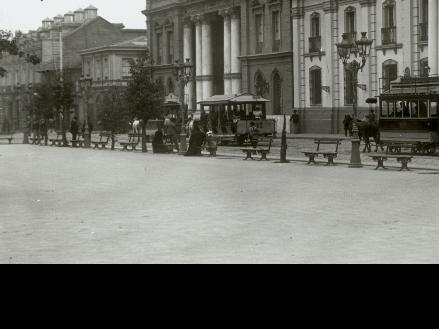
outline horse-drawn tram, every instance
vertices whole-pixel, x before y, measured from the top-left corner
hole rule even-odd
[[[381,140],[387,147],[389,153],[399,154],[406,149],[410,150],[414,154],[418,154],[431,155],[435,154],[439,144],[439,119],[438,115],[439,99],[439,77],[419,78],[402,78],[392,83],[388,91],[383,92],[380,96],[380,117],[379,124],[381,136]]]
[[[276,130],[276,124],[275,120],[267,119],[266,112],[266,104],[270,101],[261,97],[249,94],[229,96],[226,95],[214,96],[199,103],[201,107],[201,112],[205,115],[209,129],[217,136],[223,144],[234,143],[242,145],[250,134],[251,127],[255,127],[258,135],[263,136],[271,136],[275,134]]]

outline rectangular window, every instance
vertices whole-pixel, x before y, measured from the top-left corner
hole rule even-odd
[[[109,72],[110,70],[108,58],[104,58],[103,65],[103,76],[104,80],[108,80],[109,78],[109,74],[110,76]]]
[[[353,80],[353,75],[351,71],[349,70],[345,70],[345,105],[353,105],[354,103],[354,93]]]
[[[131,59],[127,58],[123,58],[125,59],[122,59],[122,78],[127,78],[131,77]]]
[[[322,105],[322,82],[321,69],[310,70],[310,85],[311,105]]]
[[[97,81],[102,80],[102,64],[101,60],[97,59],[99,60],[96,60],[96,68],[95,73]]]
[[[174,33],[172,32],[168,32],[167,44],[168,60],[168,64],[170,64],[174,63]]]
[[[261,14],[255,15],[256,38],[256,53],[258,54],[262,53],[264,40],[264,24],[263,15]]]
[[[163,46],[162,35],[163,34],[159,33],[157,35],[157,43],[156,41],[157,47],[157,55],[156,53],[157,59],[157,64],[160,65],[162,64],[163,58]]]
[[[273,36],[273,52],[277,52],[280,51],[281,37],[281,21],[280,12],[275,10],[272,14],[272,20],[273,28],[272,26]]]

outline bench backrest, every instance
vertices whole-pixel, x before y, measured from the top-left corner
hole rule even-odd
[[[332,145],[336,146],[336,151],[334,152],[338,153],[339,146],[342,144],[341,141],[342,140],[334,139],[317,139],[313,142],[316,144],[317,144],[317,152],[321,151],[320,150],[321,145]]]

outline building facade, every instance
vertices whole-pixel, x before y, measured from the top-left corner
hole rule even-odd
[[[29,111],[32,92],[29,88],[49,79],[58,80],[62,71],[65,79],[70,79],[72,83],[77,83],[83,73],[83,61],[81,55],[81,51],[92,48],[97,48],[111,45],[140,37],[145,37],[146,33],[144,29],[137,30],[125,29],[123,24],[116,24],[109,22],[98,15],[98,8],[90,6],[85,9],[81,9],[51,18],[45,19],[37,30],[31,31],[21,36],[20,41],[22,47],[25,52],[37,55],[42,60],[39,65],[34,66],[15,56],[4,56],[0,65],[6,69],[7,73],[0,81],[0,128],[2,132],[23,130],[26,125],[26,119],[29,115]],[[75,103],[70,113],[84,119],[84,107],[77,87],[75,93]],[[102,62],[102,72],[106,71],[106,64]]]
[[[290,114],[293,104],[293,85],[291,41],[290,27],[291,23],[290,16],[291,0],[202,0],[198,1],[186,0],[179,1],[167,0],[147,0],[144,13],[147,17],[148,41],[155,65],[156,78],[163,84],[166,93],[177,93],[173,66],[175,62],[190,59],[194,68],[194,78],[184,92],[191,111],[196,112],[199,108],[197,103],[214,95],[231,95],[245,93],[250,93],[262,96],[271,100],[266,113],[280,121],[283,113]]]
[[[353,94],[351,74],[345,70],[339,59],[336,44],[341,42],[344,32],[352,40],[361,39],[361,32],[368,32],[368,38],[374,41],[366,67],[359,75],[358,99],[360,118],[368,113],[370,109],[366,99],[377,97],[384,90],[390,86],[390,82],[404,75],[419,76],[426,76],[430,74],[438,74],[438,9],[436,0],[407,0],[403,1],[387,0],[341,0],[337,1],[327,0],[294,0],[292,9],[294,46],[294,105],[301,113],[303,131],[311,133],[339,133],[343,131],[343,119],[346,114],[352,114]],[[432,43],[433,47],[429,47],[429,39]],[[428,9],[433,5],[433,10]]]

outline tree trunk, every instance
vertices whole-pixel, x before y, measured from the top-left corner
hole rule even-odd
[[[147,153],[148,151],[147,147],[146,130],[146,123],[147,122],[143,121],[142,126],[142,151],[143,153]]]
[[[111,143],[111,150],[114,151],[115,149],[115,145],[116,141],[115,134],[113,131],[111,134],[112,145]]]

